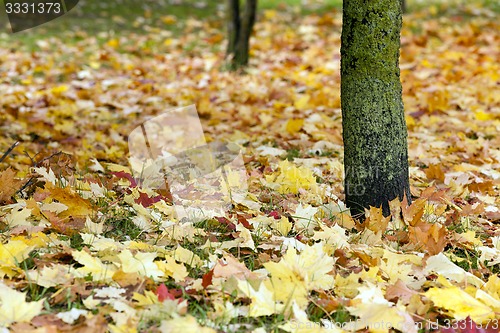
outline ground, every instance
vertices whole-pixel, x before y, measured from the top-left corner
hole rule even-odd
[[[315,0],[307,11],[296,4],[262,1],[252,45],[250,65],[245,74],[225,72],[223,11],[210,4],[188,17],[192,7],[144,2],[142,7],[119,6],[98,11],[94,1],[83,2],[75,13],[27,33],[0,35],[0,155],[0,220],[2,244],[0,248],[0,326],[13,332],[90,332],[178,332],[182,331],[255,332],[358,331],[389,332],[389,325],[405,332],[471,332],[481,324],[484,332],[497,332],[500,315],[500,242],[499,219],[500,122],[498,6],[493,2],[413,3],[404,19],[400,65],[408,130],[412,206],[394,201],[392,217],[384,218],[378,208],[372,208],[363,224],[355,221],[343,204],[343,153],[341,129],[339,59],[341,16],[337,3],[318,4]],[[238,144],[245,166],[247,195],[231,197],[221,181],[220,200],[233,203],[224,214],[195,221],[179,221],[164,189],[145,186],[130,170],[128,135],[143,123],[171,108],[196,104],[207,142],[228,141]]]

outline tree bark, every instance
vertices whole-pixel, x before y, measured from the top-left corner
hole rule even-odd
[[[353,215],[364,215],[364,208],[382,206],[385,217],[390,213],[388,202],[396,198],[402,200],[405,195],[411,201],[409,187],[408,164],[407,130],[402,99],[399,64],[400,34],[402,22],[402,9],[400,0],[343,0],[343,23],[341,41],[341,99],[343,123],[345,185],[346,202]]]
[[[240,11],[240,7],[239,0],[228,0],[228,41],[227,56],[230,62],[230,69],[236,70],[247,65],[249,58],[249,43],[256,17],[257,4],[257,0],[245,0],[245,5],[242,14]]]
[[[227,0],[227,7],[228,5],[227,12],[228,16],[227,20],[228,24],[227,28],[228,30],[228,45],[226,54],[229,55],[234,54],[236,46],[236,42],[237,42],[240,29],[240,17],[239,0]]]

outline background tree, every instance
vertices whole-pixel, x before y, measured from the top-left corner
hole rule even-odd
[[[353,214],[363,213],[369,206],[382,207],[385,216],[389,214],[388,201],[406,196],[410,202],[408,167],[407,129],[404,114],[399,65],[400,34],[402,22],[402,8],[400,0],[343,0],[343,23],[341,41],[341,97],[343,124],[345,183],[346,202]]]
[[[244,5],[243,10],[240,10],[240,0],[227,0],[228,24],[228,40],[227,57],[229,60],[229,65],[232,71],[247,65],[249,57],[249,42],[255,21],[257,6],[257,0],[244,0]]]

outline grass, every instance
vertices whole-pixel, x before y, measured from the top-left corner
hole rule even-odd
[[[7,43],[17,41],[29,47],[34,47],[39,39],[59,36],[67,42],[76,41],[87,36],[93,36],[106,35],[106,37],[128,33],[145,33],[153,29],[172,32],[175,36],[183,31],[189,19],[206,20],[213,21],[215,26],[225,26],[219,23],[225,19],[224,3],[211,0],[200,1],[196,0],[171,1],[135,0],[123,0],[119,2],[114,2],[91,0],[80,0],[77,6],[63,16],[35,28],[23,31],[10,36],[5,34],[0,37],[0,42]],[[303,0],[259,0],[259,10],[293,8],[298,9],[302,12],[321,11],[334,7],[340,8],[342,0],[335,0],[311,1],[310,5],[305,6],[301,4]],[[10,27],[7,23],[8,19],[4,11],[0,11],[0,18],[2,22],[6,22],[4,29],[10,32]],[[3,2],[0,8],[3,8]]]
[[[66,43],[76,42],[80,40],[94,36],[101,41],[125,34],[135,33],[140,34],[155,31],[170,33],[175,36],[183,32],[191,19],[210,21],[212,26],[221,28],[225,26],[223,22],[225,18],[224,3],[212,0],[184,0],[178,1],[166,0],[162,1],[146,0],[123,0],[119,2],[114,2],[91,0],[80,0],[77,6],[63,16],[40,26],[14,34],[0,34],[0,46],[7,46],[11,48],[25,47],[32,51],[37,49],[37,43],[42,39],[53,37],[59,37]],[[342,7],[342,0],[259,0],[259,10],[292,10],[295,14],[323,13]],[[436,15],[442,15],[448,13],[448,8],[454,8],[448,14],[468,15],[462,8],[466,8],[467,4],[466,0],[410,0],[408,3],[409,11],[423,9],[432,5],[436,7]],[[495,12],[500,12],[500,3],[495,0],[478,0],[482,6]],[[0,11],[0,21],[4,23],[4,32],[11,32],[7,17],[4,11]],[[0,8],[3,8],[3,1]]]

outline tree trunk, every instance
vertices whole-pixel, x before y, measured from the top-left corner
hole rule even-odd
[[[407,13],[407,0],[401,0],[402,11],[403,13]]]
[[[230,61],[230,69],[236,70],[247,65],[249,57],[249,43],[256,17],[257,4],[257,0],[245,0],[244,12],[240,13],[240,7],[239,0],[228,0],[228,41],[227,56]]]
[[[227,6],[228,6],[227,10],[228,18],[227,16],[228,26],[227,25],[228,33],[228,45],[226,55],[233,55],[236,47],[236,42],[237,42],[240,29],[240,17],[239,0],[227,0]]]
[[[400,0],[344,0],[343,9],[343,22],[341,42],[341,97],[343,125],[345,184],[346,203],[350,208],[353,215],[364,213],[364,208],[382,206],[385,217],[390,214],[388,202],[397,197],[402,200],[405,195],[410,203],[408,168],[407,132],[402,99],[399,64],[400,34],[402,22],[402,9]]]

